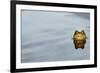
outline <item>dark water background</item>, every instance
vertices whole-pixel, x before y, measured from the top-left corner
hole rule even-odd
[[[44,62],[57,61],[80,60],[85,60],[90,59],[90,21],[90,17],[89,13],[81,13],[63,12],[58,12],[40,11],[35,11],[23,10],[21,14],[22,18],[21,30],[22,29],[21,33],[22,37],[21,35],[22,40],[21,44],[22,50],[22,54],[21,52],[22,57],[21,59],[22,63],[37,62]],[[84,49],[78,49],[76,50],[73,43],[72,37],[75,31],[75,30],[79,30],[79,31],[83,30],[85,31],[88,38]]]

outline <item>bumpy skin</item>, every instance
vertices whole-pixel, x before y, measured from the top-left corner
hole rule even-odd
[[[76,49],[80,48],[84,49],[86,41],[86,35],[83,29],[81,32],[75,31],[74,35],[73,36],[73,42],[75,46]]]

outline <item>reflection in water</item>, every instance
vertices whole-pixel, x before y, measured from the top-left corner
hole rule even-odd
[[[35,62],[42,62],[55,61],[59,61],[76,60],[85,60],[90,58],[90,44],[89,46],[90,40],[90,24],[89,19],[90,21],[89,13],[77,13],[59,12],[55,12],[37,11],[24,11],[26,10],[22,11],[22,32],[21,30],[22,37],[21,35],[22,39],[21,45],[22,47],[22,60],[21,58],[22,63]],[[83,30],[81,29],[85,30],[86,33],[88,38],[84,49],[83,50],[81,49],[76,50],[73,43],[72,37],[74,33],[75,30]]]

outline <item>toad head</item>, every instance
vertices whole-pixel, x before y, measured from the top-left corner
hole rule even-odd
[[[83,29],[81,32],[80,32],[76,30],[73,36],[73,42],[75,46],[76,50],[78,48],[82,48],[83,49],[85,45],[86,41],[86,37],[87,38],[85,33]]]

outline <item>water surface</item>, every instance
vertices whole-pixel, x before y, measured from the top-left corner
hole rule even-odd
[[[21,55],[22,55],[21,59],[22,63],[37,62],[42,62],[59,61],[66,61],[81,60],[85,60],[90,59],[90,14],[88,13],[83,13],[65,12],[60,12],[42,11],[38,11],[26,10],[22,10],[21,15],[22,20],[21,21],[21,37],[22,41],[21,43],[22,51]],[[79,30],[79,31],[83,30],[85,31],[88,38],[84,49],[78,49],[76,50],[73,43],[72,37],[75,31],[75,30]]]

